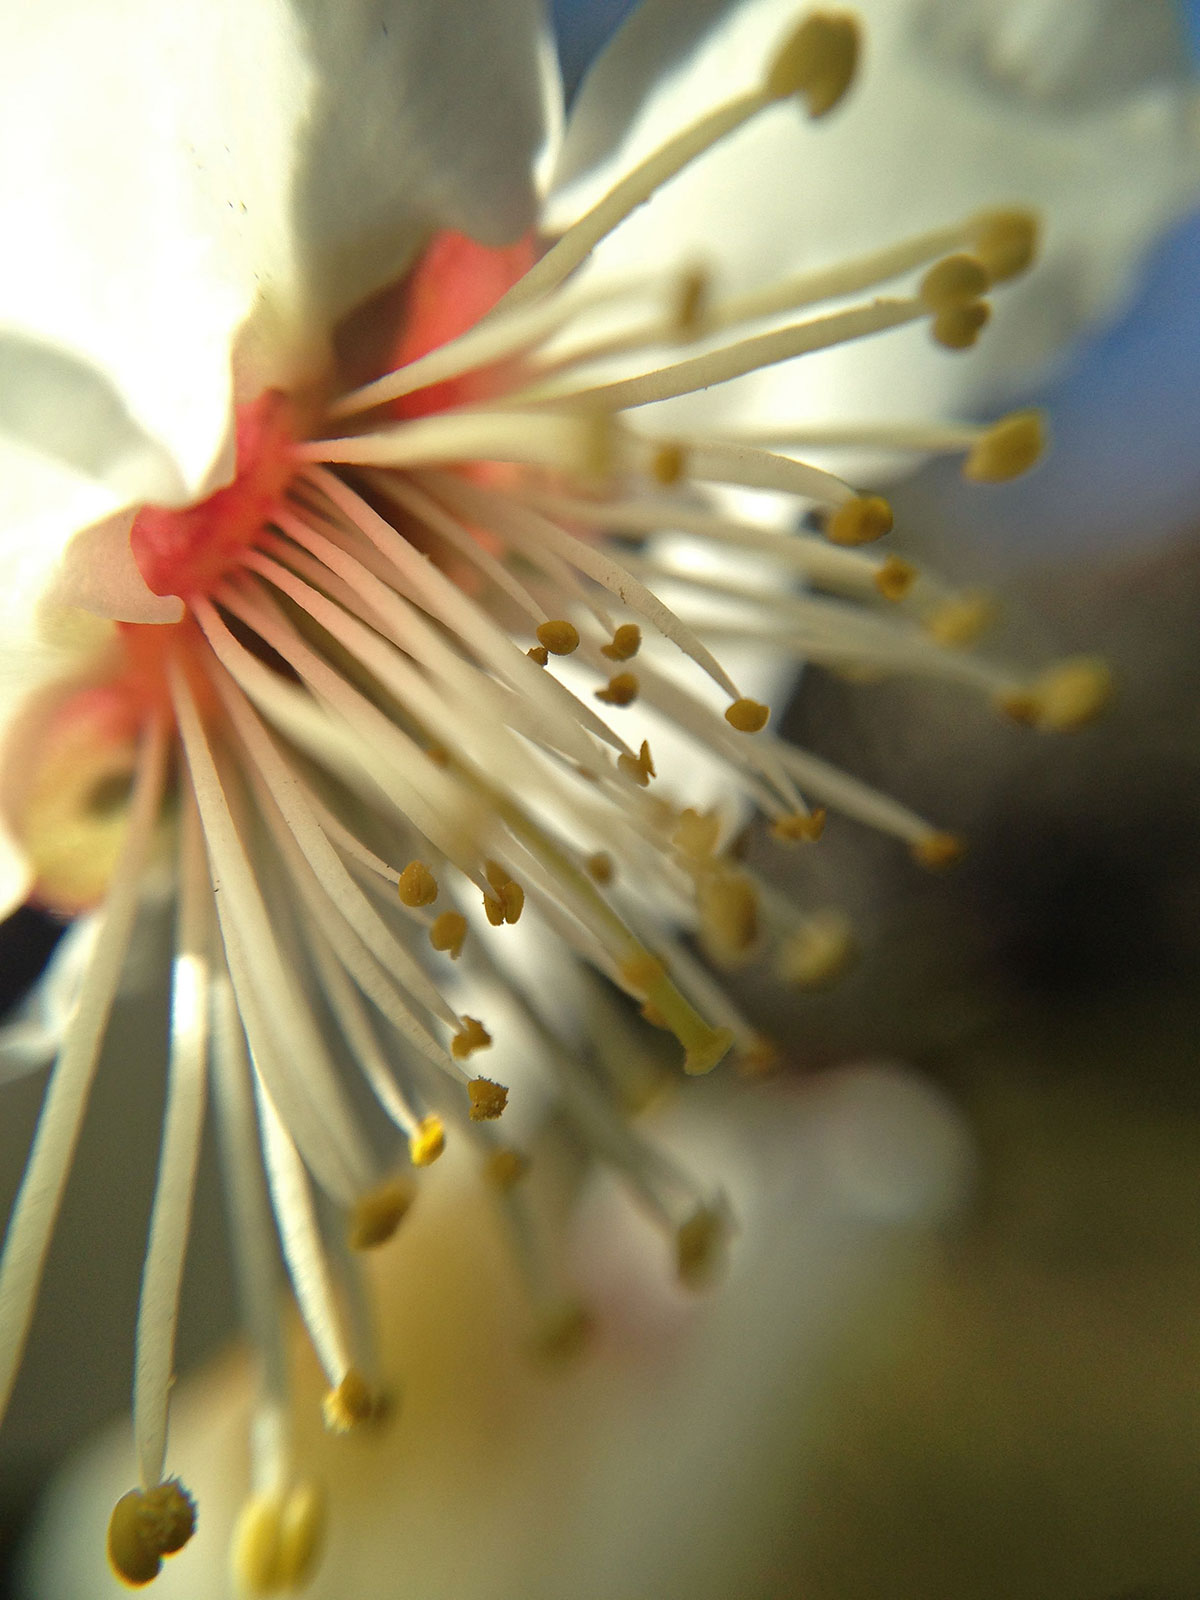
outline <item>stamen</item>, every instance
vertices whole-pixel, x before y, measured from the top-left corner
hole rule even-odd
[[[117,1576],[130,1586],[140,1587],[150,1582],[161,1570],[163,1558],[178,1553],[189,1541],[195,1529],[195,1508],[191,1497],[175,1478],[147,1490],[133,1489],[119,1500],[110,1518],[107,1545],[109,1560]]]
[[[324,1544],[327,1511],[325,1492],[312,1480],[304,1479],[286,1488],[277,1488],[252,1496],[240,1513],[233,1536],[231,1557],[233,1574],[240,1590],[256,1598],[304,1588],[315,1569]]]

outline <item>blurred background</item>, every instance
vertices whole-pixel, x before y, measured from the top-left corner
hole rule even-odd
[[[1001,488],[966,487],[949,467],[931,466],[892,493],[905,553],[1001,599],[1000,645],[1028,658],[1102,649],[1117,676],[1115,705],[1097,726],[1053,741],[1004,724],[955,689],[899,683],[859,685],[807,669],[787,719],[794,738],[971,840],[969,855],[952,874],[925,874],[890,842],[835,818],[818,850],[796,858],[794,891],[803,904],[849,911],[862,949],[858,965],[828,992],[784,995],[777,986],[745,986],[804,1072],[857,1057],[901,1059],[931,1076],[965,1112],[981,1152],[978,1200],[962,1227],[927,1257],[917,1293],[866,1321],[830,1378],[820,1515],[802,1531],[781,1528],[779,1561],[802,1542],[805,1600],[892,1596],[924,1600],[1195,1600],[1200,1583],[1200,810],[1200,216],[1159,244],[1134,306],[1034,399],[1052,410],[1056,450],[1027,482]],[[75,1441],[127,1406],[133,1320],[161,1103],[130,1049],[103,1069],[13,1411],[0,1438],[0,1559],[11,1552],[42,1481]],[[206,1170],[181,1320],[180,1367],[186,1371],[224,1337],[227,1291],[211,1162]],[[571,84],[635,0],[557,0],[563,73]],[[57,931],[30,912],[0,927],[0,971],[7,1003],[28,987]],[[10,1203],[41,1092],[41,1079],[7,1088],[0,1158],[0,1205]],[[124,1008],[149,1041],[162,1024],[151,971]],[[117,1163],[122,1204],[103,1203]],[[1200,3],[1181,8],[1190,27],[1200,25]]]

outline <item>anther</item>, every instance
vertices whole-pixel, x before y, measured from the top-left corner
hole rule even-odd
[[[327,1430],[337,1434],[344,1434],[373,1419],[377,1413],[376,1401],[364,1379],[355,1369],[350,1368],[337,1386],[326,1393],[322,1406],[323,1419]]]
[[[535,631],[540,644],[551,654],[558,656],[564,656],[572,653],[578,648],[580,640],[578,631],[573,624],[563,619],[551,619],[539,626]]]
[[[412,1179],[401,1175],[387,1180],[359,1198],[349,1214],[347,1225],[347,1241],[351,1250],[362,1251],[377,1248],[389,1240],[410,1208],[416,1196],[416,1186]]]
[[[996,613],[995,601],[984,591],[972,590],[948,597],[923,616],[921,626],[939,644],[948,648],[960,648],[971,644],[993,623]]]
[[[472,1121],[491,1121],[500,1117],[506,1106],[509,1092],[507,1087],[486,1078],[480,1077],[471,1080],[467,1085],[469,1101],[469,1116]]]
[[[939,312],[933,319],[930,326],[934,340],[945,349],[956,351],[965,350],[974,347],[980,333],[990,319],[991,309],[988,301],[978,300],[949,307]]]
[[[716,852],[720,831],[720,818],[716,812],[700,812],[688,807],[680,815],[671,842],[684,854],[696,862],[709,861]]]
[[[409,863],[401,873],[397,885],[398,896],[405,906],[414,909],[428,906],[436,900],[439,892],[437,882],[430,870],[418,859]]]
[[[603,689],[595,691],[595,698],[604,703],[620,707],[627,707],[636,700],[640,687],[638,678],[632,673],[625,672],[614,675]]]
[[[410,1159],[415,1167],[425,1167],[430,1165],[443,1153],[445,1146],[445,1130],[443,1121],[438,1115],[430,1114],[423,1118],[416,1129],[408,1138]]]
[[[547,666],[549,658],[549,652],[545,646],[541,645],[537,645],[529,648],[525,654],[537,664],[544,667]]]
[[[122,1496],[114,1508],[109,1520],[107,1546],[109,1561],[116,1575],[130,1587],[142,1587],[158,1575],[164,1557],[175,1554],[185,1546],[195,1532],[196,1514],[194,1501],[177,1479],[170,1479],[149,1490],[135,1489]]]
[[[686,458],[684,447],[675,443],[664,443],[655,448],[651,461],[651,475],[656,483],[663,487],[671,487],[679,483],[684,473]]]
[[[722,1208],[702,1204],[677,1229],[675,1241],[676,1270],[679,1281],[689,1289],[700,1289],[710,1284],[723,1265],[728,1239],[728,1222]]]
[[[825,533],[829,540],[837,545],[856,546],[873,542],[890,532],[893,526],[893,513],[889,502],[881,496],[853,496],[835,509],[826,520]]]
[[[455,1059],[465,1059],[476,1050],[489,1047],[492,1042],[491,1036],[478,1019],[463,1015],[461,1031],[451,1040],[451,1052]]]
[[[916,567],[899,557],[888,556],[876,571],[873,578],[876,589],[889,602],[899,602],[910,592],[918,576]]]
[[[504,1191],[511,1189],[527,1173],[529,1166],[528,1158],[516,1150],[509,1147],[501,1147],[488,1154],[484,1167],[485,1180],[497,1189]]]
[[[741,1076],[750,1079],[761,1079],[769,1076],[780,1066],[780,1050],[775,1043],[764,1035],[758,1034],[738,1049],[735,1064],[736,1069]]]
[[[823,807],[818,807],[807,813],[797,813],[778,818],[771,824],[771,834],[784,843],[815,842],[821,838],[827,821],[827,810]]]
[[[626,754],[619,754],[617,764],[619,769],[623,774],[641,787],[645,787],[656,774],[648,743],[643,740],[637,758]]]
[[[286,1491],[278,1490],[253,1496],[241,1510],[232,1539],[231,1558],[238,1591],[256,1597],[301,1589],[312,1575],[323,1548],[326,1522],[326,1503],[323,1489],[311,1480],[302,1480]]]
[[[798,94],[805,99],[810,117],[819,118],[835,107],[847,91],[855,75],[859,50],[859,25],[853,14],[838,12],[814,12],[803,20],[777,52],[768,69],[764,85],[765,94],[778,101]]]
[[[587,873],[599,886],[606,886],[614,879],[614,864],[611,856],[606,852],[595,852],[587,858],[584,864]]]
[[[943,831],[931,831],[913,842],[910,847],[913,857],[922,865],[933,870],[944,870],[957,864],[966,852],[966,842],[959,836]]]
[[[1113,688],[1110,670],[1101,658],[1089,656],[1069,659],[1050,667],[1025,689],[1000,697],[1000,708],[1015,720],[1027,723],[1045,731],[1072,731],[1092,721],[1110,700]]]
[[[641,644],[641,630],[637,624],[621,624],[615,630],[611,643],[601,646],[601,653],[607,658],[616,662],[625,662],[636,656]]]
[[[760,731],[766,726],[770,713],[767,706],[748,698],[742,697],[731,703],[725,710],[725,719],[735,730],[745,733],[755,733]]]
[[[711,956],[720,964],[731,965],[742,960],[757,940],[759,926],[757,893],[752,882],[745,874],[727,869],[706,873],[698,888],[697,903],[704,940]]]
[[[483,899],[484,908],[491,925],[514,924],[518,921],[524,906],[525,897],[523,889],[497,861],[489,860],[485,865],[485,874],[494,892],[492,896],[485,895]]]
[[[919,297],[929,312],[938,313],[978,301],[990,286],[989,276],[983,264],[977,257],[964,253],[956,253],[941,259],[922,276],[918,291]]]
[[[993,283],[1003,282],[1026,271],[1035,259],[1039,243],[1040,225],[1035,213],[1017,208],[991,210],[980,213],[973,221],[971,242],[974,253],[979,257]]]
[[[452,959],[457,959],[461,953],[467,930],[466,918],[459,912],[447,911],[438,915],[431,926],[429,932],[430,943],[435,950],[448,953]]]
[[[962,469],[964,477],[973,481],[992,483],[1007,481],[1022,475],[1033,467],[1044,453],[1046,442],[1044,421],[1040,412],[1028,410],[1015,413],[1000,419],[987,429],[968,453]]]
[[[852,921],[843,911],[831,908],[813,915],[783,943],[776,962],[777,973],[783,981],[807,989],[824,989],[841,977],[856,956],[857,948]]]

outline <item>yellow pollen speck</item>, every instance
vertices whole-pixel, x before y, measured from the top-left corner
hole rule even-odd
[[[564,656],[572,653],[578,648],[580,641],[578,631],[573,624],[563,619],[551,619],[539,626],[536,631],[539,642],[549,653],[558,656]]]
[[[852,921],[843,911],[831,908],[814,914],[784,943],[777,958],[776,969],[781,980],[802,988],[817,989],[829,986],[843,975],[858,951]]]
[[[944,258],[928,270],[920,281],[918,296],[929,311],[937,313],[976,301],[989,289],[989,276],[983,264],[977,257],[964,253],[957,253]]]
[[[664,443],[655,448],[651,463],[651,475],[660,486],[670,487],[678,483],[683,476],[685,464],[685,451],[681,445],[674,443]]]
[[[615,629],[612,642],[601,647],[601,653],[609,659],[618,662],[628,661],[637,655],[641,642],[641,630],[637,624],[621,624]]]
[[[609,681],[605,688],[595,691],[595,698],[604,703],[622,707],[630,706],[636,699],[640,688],[637,676],[627,672],[614,675]]]
[[[984,265],[993,283],[1003,282],[1027,270],[1036,256],[1039,244],[1040,225],[1036,214],[1030,211],[1014,208],[985,211],[974,220],[972,246]]]
[[[326,1522],[326,1503],[323,1489],[311,1480],[303,1480],[288,1490],[255,1495],[245,1504],[235,1526],[231,1548],[232,1567],[239,1592],[256,1597],[302,1588],[312,1575],[323,1548]]]
[[[414,860],[401,872],[397,886],[398,896],[404,905],[413,909],[428,906],[436,900],[439,892],[437,882],[432,873],[421,861]]]
[[[379,1247],[391,1238],[416,1197],[416,1186],[411,1178],[397,1176],[382,1183],[358,1199],[350,1213],[347,1226],[347,1241],[351,1249],[361,1251]]]
[[[487,1182],[503,1191],[512,1188],[529,1170],[529,1159],[513,1148],[503,1147],[490,1152],[484,1167],[484,1175]]]
[[[827,819],[827,810],[823,807],[819,807],[806,814],[800,813],[779,818],[772,823],[771,830],[772,836],[783,842],[791,843],[804,842],[815,842],[820,839],[824,831]]]
[[[410,1158],[415,1167],[428,1167],[443,1153],[445,1146],[445,1130],[443,1120],[435,1114],[424,1116],[416,1130],[408,1137]]]
[[[716,812],[700,812],[688,807],[680,815],[671,842],[685,855],[697,862],[709,860],[716,852],[720,831],[720,819]]]
[[[467,921],[461,913],[450,911],[442,912],[434,921],[429,932],[430,943],[435,950],[448,953],[452,959],[457,959],[462,950],[467,930]]]
[[[735,730],[745,733],[755,733],[760,731],[766,726],[770,713],[767,706],[748,698],[742,697],[731,703],[725,710],[725,719]]]
[[[643,741],[640,748],[639,755],[635,758],[626,754],[620,754],[617,762],[618,768],[623,774],[641,787],[646,787],[650,779],[656,775],[648,743]]]
[[[361,1374],[351,1367],[336,1387],[326,1394],[321,1408],[326,1429],[333,1433],[344,1434],[377,1416],[376,1401]]]
[[[1012,718],[1046,731],[1072,731],[1092,721],[1111,699],[1113,684],[1110,670],[1102,658],[1086,656],[1067,660],[1050,667],[1025,689],[1000,697],[1000,708]]]
[[[933,870],[942,870],[956,865],[966,853],[966,842],[959,836],[944,831],[932,831],[911,843],[911,853],[920,864]]]
[[[893,513],[889,502],[881,496],[854,496],[838,507],[827,519],[825,532],[830,541],[838,545],[855,546],[873,542],[890,532],[893,526]]]
[[[932,319],[931,330],[934,340],[945,349],[956,351],[964,350],[974,347],[980,333],[990,319],[991,309],[988,302],[979,300],[949,307],[941,311]]]
[[[878,592],[889,602],[898,602],[907,596],[918,578],[917,568],[901,558],[889,555],[874,573],[873,581]]]
[[[994,620],[996,613],[995,601],[984,591],[966,591],[960,594],[951,596],[930,610],[922,619],[922,627],[939,644],[948,648],[963,647],[972,644]]]
[[[492,1042],[491,1036],[478,1019],[463,1015],[461,1031],[451,1040],[451,1051],[455,1059],[465,1059],[476,1050],[488,1047]]]
[[[509,1092],[507,1087],[486,1078],[480,1077],[471,1080],[467,1085],[470,1104],[469,1113],[471,1121],[488,1121],[498,1119],[506,1107]]]
[[[608,853],[601,851],[588,856],[584,864],[586,871],[593,881],[602,886],[609,884],[613,879],[615,870],[612,858]]]
[[[963,467],[963,476],[972,481],[995,483],[1011,480],[1027,472],[1039,461],[1046,448],[1046,431],[1043,417],[1038,411],[1026,410],[1001,418],[986,430],[967,455]]]
[[[764,93],[777,100],[799,95],[805,97],[810,117],[819,118],[835,107],[846,93],[855,75],[859,52],[859,23],[850,12],[814,12],[804,19],[780,47],[769,66],[764,84]]]
[[[537,645],[529,648],[526,652],[527,656],[539,665],[543,667],[547,666],[549,658],[549,652],[545,646],[541,645]]]
[[[677,1230],[675,1242],[676,1268],[680,1283],[691,1289],[703,1288],[711,1282],[723,1264],[728,1233],[727,1221],[717,1207],[701,1206]]]
[[[170,1479],[149,1490],[134,1489],[122,1496],[113,1509],[108,1526],[107,1549],[110,1563],[117,1576],[130,1587],[142,1587],[158,1575],[164,1557],[175,1554],[185,1546],[195,1532],[196,1514],[194,1501],[177,1479]]]

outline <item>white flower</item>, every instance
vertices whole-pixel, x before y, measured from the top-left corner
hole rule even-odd
[[[697,929],[715,961],[733,965],[775,944],[792,976],[820,977],[842,952],[723,853],[739,817],[659,792],[647,729],[667,726],[718,764],[792,844],[819,834],[825,801],[894,833],[935,866],[955,854],[954,839],[764,731],[769,709],[746,693],[740,651],[958,678],[1038,726],[1069,727],[1096,709],[1105,676],[1091,661],[1028,677],[949,649],[975,629],[979,611],[900,561],[855,549],[891,527],[887,502],[766,444],[964,453],[971,477],[1005,479],[1037,459],[1041,425],[1027,413],[990,425],[834,420],[737,436],[715,432],[718,413],[656,406],[845,342],[920,324],[951,351],[972,347],[991,313],[987,294],[1028,267],[1038,229],[1029,212],[965,188],[950,214],[799,274],[791,250],[747,289],[643,235],[624,274],[582,271],[596,246],[617,255],[628,217],[684,168],[704,169],[761,127],[791,145],[799,100],[835,121],[856,69],[858,28],[845,14],[756,18],[756,71],[632,166],[532,265],[499,245],[532,220],[534,160],[554,122],[533,6],[495,5],[128,6],[99,20],[84,3],[18,29],[2,182],[41,250],[4,256],[9,583],[0,803],[9,834],[3,889],[75,911],[101,901],[0,1268],[0,1394],[10,1387],[140,897],[161,867],[178,895],[168,1102],[138,1330],[134,1409],[141,1485],[115,1511],[109,1550],[126,1578],[145,1582],[191,1533],[190,1502],[163,1472],[178,1290],[208,1078],[225,1151],[246,1320],[260,1360],[250,1501],[236,1542],[241,1570],[258,1589],[298,1579],[317,1545],[317,1501],[297,1463],[276,1303],[272,1208],[298,1302],[327,1381],[326,1424],[342,1431],[377,1415],[376,1385],[326,1210],[358,1250],[388,1239],[413,1198],[412,1176],[395,1171],[396,1129],[417,1168],[437,1158],[448,1117],[481,1162],[511,1219],[544,1338],[564,1340],[580,1322],[538,1249],[516,1148],[493,1135],[508,1089],[463,1065],[492,1038],[468,1006],[481,996],[518,1036],[587,1149],[620,1170],[672,1240],[685,1281],[707,1274],[726,1231],[726,1202],[634,1133],[623,1112],[638,1087],[617,988],[678,1039],[688,1072],[707,1072],[729,1051],[760,1062],[763,1042],[680,936]],[[773,515],[714,509],[710,485],[773,495]],[[351,1102],[345,1058],[393,1130],[390,1147]],[[433,234],[404,292],[334,325],[401,274]],[[821,532],[780,532],[779,500],[808,507]],[[50,84],[60,116],[33,115]]]

